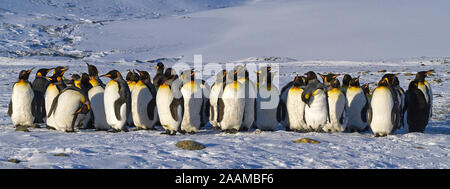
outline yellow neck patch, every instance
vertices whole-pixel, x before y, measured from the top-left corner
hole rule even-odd
[[[100,84],[99,83],[95,78],[96,77],[91,76],[89,81],[92,86],[94,87]]]

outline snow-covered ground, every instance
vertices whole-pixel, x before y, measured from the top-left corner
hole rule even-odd
[[[450,6],[449,1],[349,1],[243,0],[221,1],[217,0],[149,1],[126,1],[122,0],[104,1],[57,1],[20,0],[0,2],[0,168],[446,168],[450,168],[450,111],[448,82],[450,75],[450,26],[443,23],[450,18],[450,12],[445,9]],[[202,54],[204,63],[220,63],[223,67],[225,62],[240,63],[276,63],[280,87],[297,75],[312,70],[318,72],[348,73],[354,76],[361,76],[361,83],[370,83],[371,89],[384,73],[399,73],[400,84],[404,89],[417,71],[434,69],[435,73],[427,80],[432,84],[434,95],[433,118],[424,133],[410,133],[400,130],[391,136],[376,138],[369,132],[359,133],[300,133],[286,132],[280,128],[274,132],[224,134],[207,127],[194,135],[180,135],[172,136],[160,135],[162,128],[157,131],[137,131],[114,133],[86,130],[74,133],[63,133],[42,128],[29,129],[32,132],[15,132],[7,112],[12,86],[20,70],[35,67],[69,66],[68,74],[88,71],[84,61],[95,64],[103,74],[114,68],[123,72],[129,68],[145,69],[154,74],[154,60],[159,58],[169,66],[184,61],[192,66],[193,54]],[[185,151],[176,147],[174,143],[185,139],[191,139],[207,145],[205,149],[198,151]],[[299,144],[292,141],[304,137],[320,140],[321,144]],[[18,165],[7,161],[12,158],[20,160]],[[68,157],[54,156],[59,153],[66,153]],[[207,73],[203,78],[211,82]]]

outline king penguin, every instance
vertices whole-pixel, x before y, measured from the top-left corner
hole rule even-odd
[[[217,130],[220,129],[219,122],[217,121],[218,117],[218,100],[221,95],[222,95],[224,87],[226,86],[226,70],[221,70],[223,71],[219,71],[216,75],[216,79],[211,88],[210,96],[209,100],[210,106],[210,112],[209,121],[212,126]]]
[[[53,116],[49,116],[49,112],[51,108],[53,101],[58,94],[65,88],[66,88],[66,85],[64,81],[64,77],[63,74],[69,69],[66,67],[57,66],[53,71],[53,75],[47,79],[51,80],[50,81],[50,83],[47,88],[45,94],[45,99],[46,119],[46,124],[48,129],[54,129],[55,127],[55,123],[54,118]]]
[[[417,73],[415,78],[414,80],[418,81],[418,88],[422,91],[424,95],[428,106],[429,111],[429,119],[431,119],[432,115],[433,96],[431,85],[424,79],[429,76],[434,70],[430,70],[428,71],[421,71]]]
[[[242,122],[244,114],[245,102],[245,88],[238,82],[238,78],[237,71],[235,70],[231,72],[234,74],[227,74],[227,81],[222,94],[219,98],[217,103],[218,109],[218,113],[217,120],[222,131],[228,133],[237,133],[240,129]]]
[[[340,75],[338,74],[328,73],[327,75],[323,75],[319,73],[319,74],[321,77],[323,81],[323,83],[327,88],[328,89],[332,88],[330,87],[331,85],[331,80],[334,79]]]
[[[201,81],[195,79],[195,72],[192,68],[192,70],[187,70],[182,73],[180,77],[183,82],[183,86],[181,88],[181,92],[183,96],[184,104],[184,111],[182,120],[181,125],[181,132],[186,133],[193,134],[197,132],[200,128],[202,121],[203,111],[202,113],[203,107],[203,91],[201,87]]]
[[[140,76],[133,70],[128,72],[126,77],[126,81],[128,85],[130,91],[130,95],[132,93],[135,87],[137,82],[138,82]],[[130,113],[127,119],[127,125],[130,126],[135,126],[134,123],[132,113]],[[131,99],[131,104],[132,102],[132,97]]]
[[[382,79],[387,79],[389,86],[394,92],[393,95],[395,100],[394,101],[394,106],[395,104],[397,110],[403,110],[404,108],[405,100],[404,102],[405,97],[405,93],[403,89],[400,86],[399,80],[397,76],[394,74],[388,73],[390,74],[387,74],[383,75]],[[399,119],[395,119],[400,123],[394,125],[399,127],[403,127],[403,112],[401,111],[397,111],[395,112],[399,115],[396,116],[400,118]],[[394,128],[397,129],[399,128]]]
[[[302,94],[304,89],[306,85],[306,78],[302,76],[296,76],[292,83],[292,87],[289,88],[287,93],[286,101],[287,121],[288,127],[286,127],[286,130],[295,131],[293,132],[301,131],[305,131],[307,130],[307,126],[305,122],[304,116],[305,110],[305,104],[302,100]]]
[[[261,74],[260,79],[264,82],[259,85],[256,101],[255,100],[256,106],[256,127],[261,130],[266,131],[274,131],[280,122],[281,120],[281,106],[279,98],[279,91],[277,87],[272,84],[274,74],[271,67],[267,66],[260,69]]]
[[[35,119],[34,123],[44,123],[44,120],[46,116],[45,103],[45,92],[47,88],[50,83],[46,76],[49,71],[53,69],[53,68],[48,69],[42,68],[44,69],[39,69],[36,74],[35,78],[32,84],[36,101],[36,108],[35,113],[36,111]]]
[[[182,83],[178,78],[178,76],[172,68],[168,68],[164,74],[164,82],[159,86],[156,98],[157,109],[160,122],[162,126],[167,132],[161,134],[175,135],[180,129],[181,122],[183,117],[184,109],[183,111],[184,106],[183,97],[181,93],[180,88]]]
[[[127,119],[131,112],[131,95],[130,90],[126,82],[122,77],[119,71],[115,70],[112,70],[106,74],[105,74],[100,77],[108,77],[111,79],[105,88],[104,95],[104,103],[107,123],[115,130],[113,131],[118,131],[122,130],[124,131],[128,131],[126,124]]]
[[[383,78],[378,84],[377,88],[375,89],[373,93],[369,111],[369,117],[368,122],[371,129],[375,136],[384,136],[389,135],[394,133],[397,128],[398,123],[397,119],[399,119],[398,114],[398,110],[395,103],[396,99],[396,94],[395,96],[396,91],[391,87],[387,78]]]
[[[360,86],[359,77],[352,79],[349,84],[351,86],[347,90],[346,95],[348,106],[347,105],[348,121],[348,129],[352,132],[357,131],[355,132],[360,132],[368,129],[367,118],[368,110],[370,105],[368,100],[364,92]]]
[[[282,110],[281,115],[281,120],[280,124],[284,126],[287,129],[285,130],[289,130],[289,121],[287,109],[287,97],[290,89],[292,88],[295,81],[295,78],[294,80],[289,82],[284,86],[283,87],[280,92],[280,102]],[[297,76],[296,77],[297,79]],[[306,82],[305,83],[306,85]]]
[[[67,87],[60,92],[55,98],[52,103],[51,108],[49,112],[49,116],[53,116],[55,123],[55,129],[59,131],[74,132],[76,128],[84,128],[85,120],[90,111],[90,104],[87,95],[88,90],[93,86],[89,82],[89,78],[86,74],[80,81],[80,88],[72,86]]]
[[[245,100],[244,113],[242,125],[240,129],[244,131],[248,131],[251,127],[253,124],[255,120],[255,104],[257,93],[255,84],[250,80],[248,70],[243,66],[240,65],[235,68],[236,72],[237,70],[238,78],[238,82],[244,87],[245,91]]]
[[[347,118],[346,114],[347,108],[347,100],[343,92],[341,91],[339,79],[333,78],[329,81],[329,89],[327,93],[328,95],[329,116],[330,120],[329,123],[327,123],[323,129],[326,132],[344,132],[347,126]]]
[[[352,78],[349,74],[345,74],[342,80],[342,85],[341,89],[343,92],[345,96],[346,94],[346,93],[349,87],[349,84],[352,79]]]
[[[307,77],[307,84],[302,94],[302,101],[306,104],[305,109],[305,115],[304,119],[309,131],[322,131],[322,129],[327,123],[329,119],[329,112],[326,87],[318,80],[316,74],[311,71],[306,73]]]
[[[11,98],[8,109],[8,115],[11,117],[14,127],[19,126],[32,126],[35,119],[36,111],[35,113],[36,107],[36,102],[35,97],[31,83],[28,80],[30,74],[33,69],[28,70],[22,70],[19,74],[18,81],[13,85]]]
[[[153,79],[153,84],[156,88],[156,89],[160,88],[158,87],[163,84],[164,80],[164,71],[165,67],[163,63],[159,62],[156,67],[156,73]]]
[[[408,132],[424,132],[425,129],[429,121],[429,110],[425,95],[419,87],[419,80],[414,80],[410,82],[408,89],[405,94],[405,98],[404,119],[405,127]]]
[[[137,129],[148,129],[155,130],[155,125],[158,120],[158,115],[156,107],[156,90],[150,80],[150,76],[148,72],[144,71],[137,70],[140,75],[138,80],[135,85],[134,89],[131,92],[132,104],[131,109],[132,115],[132,119]]]
[[[92,86],[92,87],[88,92],[88,97],[90,102],[92,115],[93,115],[94,122],[93,124],[96,130],[107,130],[111,129],[111,126],[107,123],[105,111],[104,98],[104,93],[105,89],[104,88],[105,86],[98,76],[98,72],[97,68],[93,65],[88,64],[89,81]]]

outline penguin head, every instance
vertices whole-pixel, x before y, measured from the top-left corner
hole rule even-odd
[[[434,70],[430,70],[428,71],[423,71],[417,72],[415,79],[416,80],[418,80],[420,82],[424,82],[426,77],[428,77],[433,71],[434,73]]]
[[[99,73],[96,67],[97,66],[91,65],[86,62],[87,66],[88,66],[88,70],[89,76],[98,76],[98,72]]]
[[[173,68],[167,68],[164,73],[164,81],[173,81],[179,78],[178,77],[178,76],[176,72]]]
[[[234,70],[237,71],[237,75],[239,80],[244,79],[248,79],[248,73],[247,69],[243,66],[241,65],[237,65],[239,66],[236,66]]]
[[[311,71],[310,71],[306,73],[305,73],[307,81],[316,80],[317,78],[317,76],[315,72]]]
[[[91,83],[90,82],[90,76],[86,73],[82,73],[82,75],[79,82],[79,88],[83,90],[86,90],[87,91],[93,87]]]
[[[139,74],[139,75],[140,80],[146,80],[150,79],[150,75],[147,71],[141,70],[136,70]]]
[[[221,82],[225,83],[226,82],[227,72],[224,68],[223,70],[217,73],[216,76],[216,82]]]
[[[306,84],[306,77],[302,76],[297,76],[294,78],[293,85],[296,87],[305,86]]]
[[[127,82],[131,81],[131,76],[132,78],[133,72],[131,70],[127,70],[128,72],[125,78],[125,79]]]
[[[357,77],[352,79],[351,79],[349,83],[350,86],[355,87],[360,87],[359,77]]]
[[[364,84],[361,86],[364,93],[366,94],[370,94],[370,88],[368,83]]]
[[[333,88],[340,88],[340,83],[338,79],[334,78],[330,81],[330,86]]]
[[[397,74],[389,74],[391,73],[383,75],[382,79],[383,79],[387,78],[388,80],[388,84],[391,86],[399,86],[399,80],[397,76],[395,75]]]
[[[194,69],[190,69],[192,70],[186,70],[180,73],[180,77],[182,81],[186,83],[187,82],[195,80],[195,73]]]
[[[70,77],[70,82],[72,82],[76,87],[81,88],[80,85],[80,77],[81,79],[80,75],[76,74],[72,74],[71,79]]]
[[[387,87],[391,86],[390,85],[389,83],[390,83],[388,78],[382,78],[378,83],[378,87],[382,86]]]
[[[61,76],[62,77],[64,73],[68,70],[68,67],[59,66],[57,67],[53,70],[53,75]]]
[[[164,64],[160,62],[158,62],[156,68],[157,73],[163,73],[165,68]]]
[[[342,81],[343,82],[343,86],[349,86],[349,84],[352,79],[352,78],[349,74],[345,74]]]
[[[36,72],[36,76],[41,77],[46,77],[46,76],[50,70],[54,69],[55,68],[51,68],[47,69],[44,68],[40,69]]]
[[[411,91],[418,89],[419,81],[415,80],[413,80],[409,83],[408,90]]]
[[[132,75],[131,73],[130,80],[131,82],[135,82],[139,81],[140,77],[138,73],[136,73],[133,69]]]
[[[21,70],[21,72],[19,74],[19,80],[24,80],[24,81],[28,80],[29,76],[31,72],[34,68],[33,68],[29,70]]]
[[[323,83],[330,83],[332,79],[333,79],[339,76],[339,74],[336,74],[330,73],[326,75],[323,75],[319,73],[319,74],[321,77],[323,81]]]
[[[115,70],[113,70],[109,71],[109,72],[105,74],[100,76],[101,77],[108,77],[113,80],[120,78],[121,78],[121,75],[119,71]]]

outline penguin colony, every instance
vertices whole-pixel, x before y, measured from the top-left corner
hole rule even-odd
[[[393,134],[398,128],[405,127],[408,132],[424,132],[432,113],[432,90],[430,85],[425,79],[433,70],[418,72],[405,91],[399,86],[399,80],[395,74],[385,74],[378,83],[375,89],[371,91],[368,84],[361,85],[359,76],[354,78],[345,73],[341,83],[337,78],[339,74],[320,75],[322,82],[313,71],[297,76],[280,90],[272,84],[275,73],[269,65],[258,70],[256,83],[249,79],[249,73],[245,66],[237,66],[232,70],[221,70],[216,75],[215,81],[211,87],[203,80],[197,79],[195,70],[185,70],[179,76],[173,68],[167,68],[161,63],[156,64],[156,75],[152,78],[146,70],[129,70],[125,78],[116,69],[100,76],[96,67],[87,63],[88,73],[72,74],[71,79],[65,79],[64,74],[69,68],[60,66],[55,68],[37,70],[34,82],[30,83],[28,79],[33,69],[23,70],[19,73],[18,81],[14,83],[8,111],[14,126],[31,126],[44,122],[47,128],[68,132],[73,132],[78,129],[93,129],[113,132],[126,131],[133,126],[137,129],[154,130],[156,125],[161,125],[165,130],[163,134],[174,135],[178,132],[193,134],[208,123],[217,130],[221,130],[226,133],[235,133],[255,128],[265,131],[274,131],[280,123],[287,131],[302,132],[359,132],[371,130],[375,136],[384,136]],[[105,85],[99,77],[107,77],[110,81]],[[48,78],[47,73],[53,70],[53,75]]]

